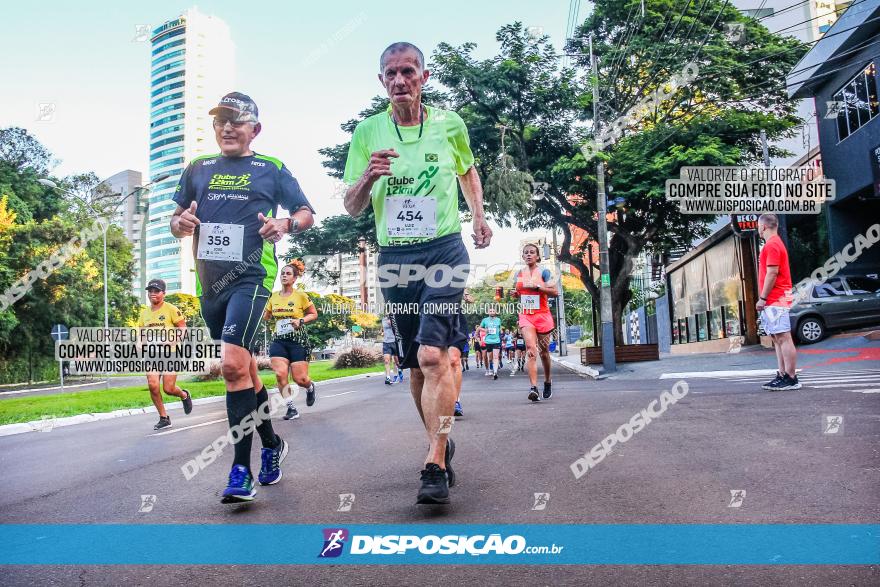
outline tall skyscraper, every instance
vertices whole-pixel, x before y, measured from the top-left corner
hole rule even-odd
[[[150,113],[150,179],[170,172],[170,177],[154,186],[149,196],[149,216],[146,234],[146,277],[165,279],[169,293],[176,292],[195,294],[195,278],[190,237],[179,240],[170,234],[169,221],[176,205],[171,199],[186,162],[197,156],[217,152],[211,118],[207,113],[223,95],[233,90],[235,81],[234,48],[228,26],[221,20],[192,8],[173,20],[168,21],[154,29],[151,42]]]

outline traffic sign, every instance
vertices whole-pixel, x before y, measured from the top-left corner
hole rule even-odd
[[[602,273],[600,282],[602,286],[610,285],[610,274],[603,274]]]
[[[66,340],[69,338],[69,331],[66,325],[61,324],[57,324],[53,326],[50,334],[55,341]]]

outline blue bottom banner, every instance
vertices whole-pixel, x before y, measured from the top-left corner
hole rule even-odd
[[[641,524],[575,525],[355,525],[216,524],[94,525],[25,525],[0,524],[0,564],[37,565],[198,565],[401,564],[493,564],[718,565],[880,565],[880,524],[706,524],[684,525]],[[186,548],[154,548],[158,544],[186,544]]]

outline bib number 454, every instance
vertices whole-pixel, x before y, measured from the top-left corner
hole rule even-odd
[[[415,221],[420,221],[424,220],[421,211],[417,210],[401,210],[397,215],[397,219],[401,221],[406,221],[410,222]]]

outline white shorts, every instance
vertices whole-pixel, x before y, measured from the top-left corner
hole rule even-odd
[[[767,306],[762,310],[761,315],[762,326],[765,332],[769,335],[779,334],[791,331],[790,316],[790,308],[779,306]]]

